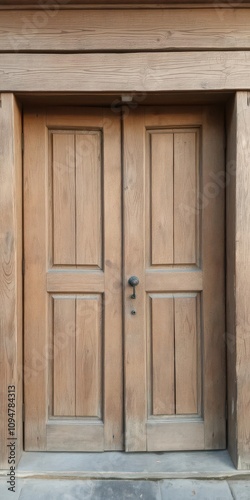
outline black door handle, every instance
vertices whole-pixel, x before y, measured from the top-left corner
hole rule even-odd
[[[139,283],[139,279],[135,276],[131,276],[128,281],[128,284],[133,287],[133,294],[131,296],[132,299],[135,299],[136,297],[135,288]]]

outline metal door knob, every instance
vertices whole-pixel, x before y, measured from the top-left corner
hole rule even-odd
[[[133,287],[133,294],[131,296],[132,299],[135,299],[136,297],[135,288],[139,283],[139,279],[135,276],[131,276],[128,281],[128,284]]]

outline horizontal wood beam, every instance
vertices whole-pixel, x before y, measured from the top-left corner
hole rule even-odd
[[[13,5],[14,6],[39,6],[40,9],[42,5],[47,8],[53,6],[60,7],[64,7],[68,5],[83,6],[106,6],[104,7],[113,6],[126,5],[131,6],[135,5],[142,6],[155,6],[159,5],[163,6],[188,5],[192,4],[209,5],[207,4],[217,5],[221,7],[223,5],[227,6],[228,4],[227,0],[158,0],[112,0],[92,0],[49,0],[0,0],[0,5],[7,6]],[[237,0],[233,0],[230,2],[230,6],[233,4],[238,5],[244,4],[248,4],[250,0],[241,0],[237,2]]]
[[[120,92],[126,91],[137,92],[224,90],[241,89],[250,89],[250,52],[194,52],[184,53],[178,52],[176,53],[97,54],[35,54],[0,54],[0,91],[33,92]]]
[[[73,10],[11,11],[2,11],[0,18],[0,52],[52,52],[131,51],[142,50],[146,51],[169,50],[208,50],[245,49],[250,48],[250,9],[220,9],[214,7],[206,9],[138,10],[83,10],[77,11]]]

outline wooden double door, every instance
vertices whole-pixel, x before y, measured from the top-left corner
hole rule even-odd
[[[224,246],[224,145],[222,112],[212,107],[140,108],[125,113],[123,120],[110,110],[93,108],[26,110],[24,118],[24,249],[25,263],[24,286],[24,318],[25,450],[94,451],[108,450],[147,451],[216,449],[225,447]],[[133,288],[127,283],[131,276],[137,276],[139,280],[133,299]]]

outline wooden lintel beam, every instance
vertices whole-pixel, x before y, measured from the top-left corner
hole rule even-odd
[[[197,91],[246,89],[250,88],[250,52],[226,52],[152,53],[106,54],[0,54],[0,91],[25,92],[118,92],[129,91],[136,92]]]
[[[220,6],[229,4],[226,0],[159,0],[155,1],[151,0],[118,0],[120,1],[114,0],[94,0],[49,0],[0,0],[0,5],[6,6],[10,6],[12,5],[16,7],[19,6],[37,6],[47,8],[54,6],[57,6],[62,8],[68,5],[85,6],[93,6],[97,7],[102,6],[113,6],[115,7],[120,5],[127,6],[131,6],[135,5],[147,7],[161,5],[159,6],[180,5],[206,5],[211,4]],[[233,4],[248,4],[250,0],[233,0]]]
[[[61,52],[65,53],[70,52],[84,53],[89,52],[139,51],[210,50],[246,50],[250,48],[250,9],[246,8],[236,9],[232,8],[222,9],[215,6],[209,8],[171,9],[112,9],[106,10],[102,9],[66,10],[52,9],[44,10],[9,10],[1,11],[0,20],[0,52]]]

